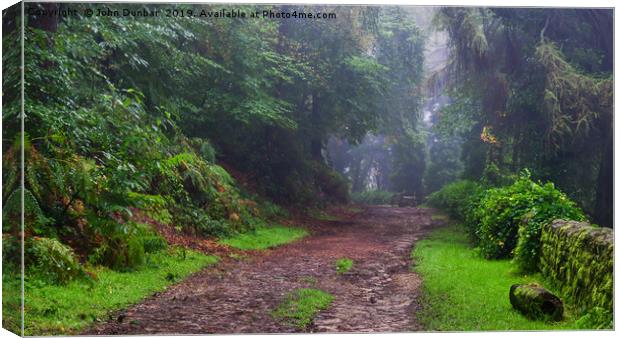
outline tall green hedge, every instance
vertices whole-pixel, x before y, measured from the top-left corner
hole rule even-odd
[[[541,268],[543,274],[553,280],[562,289],[562,293],[581,309],[585,310],[598,307],[613,313],[613,229],[595,227],[585,222],[556,220],[543,227],[542,236],[542,245]]]

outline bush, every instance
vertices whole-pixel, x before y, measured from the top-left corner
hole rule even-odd
[[[460,220],[465,220],[472,203],[476,201],[478,196],[483,190],[482,186],[475,182],[467,180],[461,180],[446,185],[440,190],[433,193],[428,196],[426,201],[428,205],[442,210],[448,213],[453,218]]]
[[[29,270],[29,274],[40,278],[54,284],[65,284],[70,281],[85,275],[83,269],[76,259],[72,249],[53,238],[37,237],[32,237],[26,244],[26,257]]]
[[[533,204],[523,217],[519,225],[517,245],[514,252],[514,261],[522,271],[538,271],[541,252],[541,232],[544,225],[556,219],[579,220],[585,220],[585,216],[582,211],[578,208],[574,202],[567,198],[565,194],[555,188],[553,184],[549,182],[543,185],[532,183]]]
[[[287,218],[290,217],[289,211],[280,206],[271,202],[264,200],[259,204],[258,209],[259,207],[261,217],[268,220],[275,220],[283,218]]]
[[[369,191],[365,191],[352,194],[351,198],[354,202],[364,204],[376,205],[385,204],[390,204],[393,196],[393,193],[387,191],[375,190],[371,190]]]
[[[140,238],[136,236],[127,235],[125,236],[116,236],[112,238],[109,238],[99,246],[89,258],[89,261],[94,264],[101,264],[109,267],[115,270],[121,271],[132,270],[144,264],[145,260],[145,255],[144,244]]]
[[[484,186],[476,182],[467,180],[461,180],[445,185],[442,189],[431,194],[427,198],[426,203],[431,206],[442,210],[449,214],[451,218],[463,221],[469,237],[474,244],[478,244],[478,238],[476,232],[478,228],[478,223],[473,214],[473,210],[475,210],[485,191]]]
[[[154,235],[149,235],[141,237],[144,250],[145,254],[161,251],[167,249],[168,245],[166,241],[161,235],[157,234],[152,234]]]
[[[542,185],[532,181],[528,171],[524,171],[518,179],[510,186],[485,190],[484,195],[470,215],[470,224],[479,224],[476,233],[482,254],[487,258],[503,258],[512,256],[516,253],[515,260],[523,270],[536,270],[540,253],[540,233],[542,224],[557,218],[578,219],[584,219],[583,213],[561,192],[556,189],[552,183]]]
[[[2,263],[5,268],[11,267],[12,268],[17,268],[21,263],[21,246],[20,237],[16,237],[9,234],[2,234]]]
[[[106,233],[103,240],[89,257],[89,261],[94,264],[102,264],[116,270],[122,271],[135,269],[143,265],[146,259],[146,254],[162,250],[167,248],[167,242],[157,233],[151,229],[149,225],[131,222],[127,222],[123,224],[118,223],[110,232]]]

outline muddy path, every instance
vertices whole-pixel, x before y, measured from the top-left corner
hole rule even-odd
[[[274,333],[301,332],[296,328],[274,319],[271,314],[288,291],[304,287],[319,288],[334,295],[335,299],[331,307],[317,316],[306,332],[392,332],[421,330],[415,318],[421,281],[411,270],[410,252],[415,242],[439,224],[434,222],[429,209],[383,207],[373,206],[356,213],[339,212],[339,221],[314,221],[307,226],[312,235],[294,243],[253,255],[244,260],[227,260],[193,275],[181,283],[148,298],[142,303],[123,311],[113,320],[90,329],[84,334],[194,334],[217,333]],[[355,261],[354,268],[342,276],[335,273],[335,260],[347,256]]]

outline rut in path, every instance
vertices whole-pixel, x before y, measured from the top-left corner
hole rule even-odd
[[[434,227],[430,209],[380,207],[375,206],[340,221],[326,222],[309,227],[312,235],[297,242],[256,255],[246,260],[223,262],[193,275],[183,282],[149,298],[125,311],[116,319],[90,329],[86,334],[174,334],[299,332],[301,330],[274,319],[271,314],[288,291],[304,287],[319,288],[336,296],[332,306],[318,315],[306,330],[312,332],[386,332],[413,331],[421,329],[414,319],[421,280],[410,269],[410,253],[414,242]],[[350,272],[338,276],[335,271],[335,261],[343,256],[353,259],[356,263]]]

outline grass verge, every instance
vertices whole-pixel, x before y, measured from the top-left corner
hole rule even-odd
[[[424,282],[423,309],[417,316],[426,329],[432,331],[469,331],[492,330],[547,330],[576,329],[575,319],[565,305],[565,320],[555,323],[529,320],[512,308],[508,295],[511,284],[534,282],[544,285],[541,275],[523,276],[512,272],[515,267],[507,260],[485,260],[468,245],[467,235],[456,226],[435,231],[430,237],[417,243],[412,255],[417,264],[416,271],[420,273]]]
[[[317,313],[328,308],[334,300],[333,296],[323,291],[317,289],[301,288],[287,294],[284,300],[277,309],[273,312],[273,316],[281,319],[290,324],[302,329],[307,327],[310,324]]]
[[[59,335],[76,334],[95,322],[108,320],[111,312],[133,304],[158,291],[162,291],[169,285],[208,265],[216,263],[218,259],[216,256],[209,256],[193,251],[187,250],[183,253],[163,251],[147,255],[147,264],[138,270],[131,272],[119,272],[101,267],[92,270],[97,276],[97,280],[92,283],[81,281],[73,281],[66,285],[49,285],[37,280],[26,280],[25,301],[25,335]],[[19,313],[11,313],[3,312],[4,317],[10,322],[19,323]],[[6,287],[19,288],[19,278],[7,278]]]
[[[236,235],[232,237],[219,240],[219,244],[224,244],[242,250],[260,250],[285,244],[299,239],[305,237],[309,233],[304,229],[279,226],[267,227],[259,228],[253,231]]]

